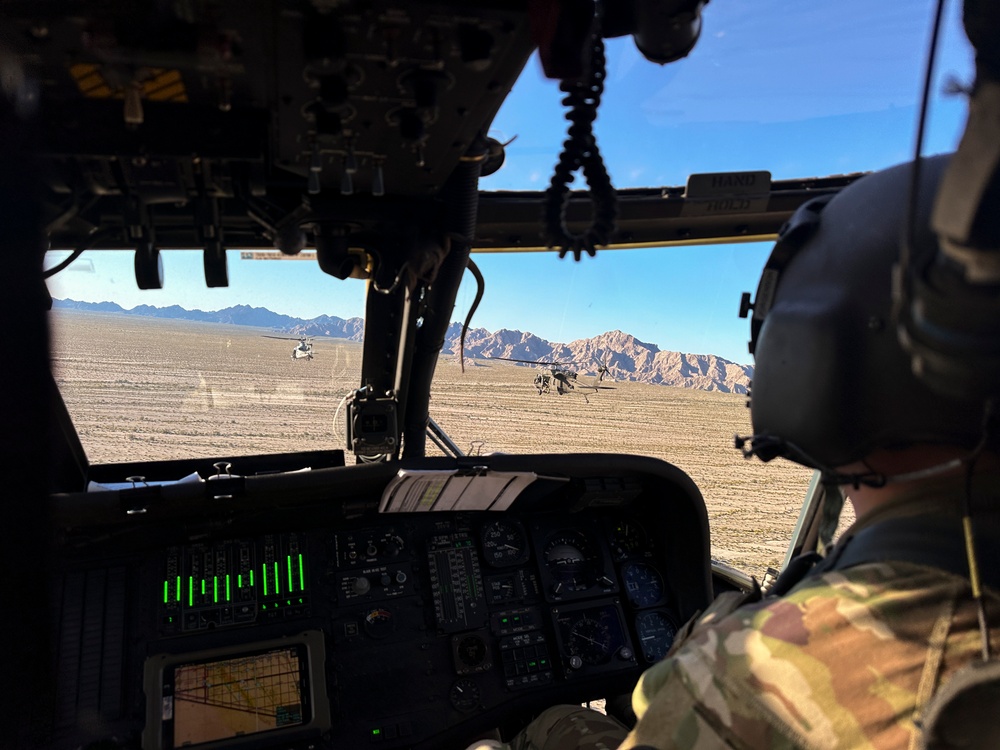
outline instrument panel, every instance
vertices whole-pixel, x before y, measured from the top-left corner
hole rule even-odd
[[[61,686],[61,718],[74,737],[93,742],[113,736],[125,747],[161,748],[292,747],[432,747],[560,704],[629,692],[643,670],[666,654],[681,624],[703,603],[691,566],[698,566],[696,549],[682,532],[692,508],[655,502],[644,492],[637,499],[566,512],[565,501],[495,512],[366,513],[352,519],[307,523],[308,514],[284,514],[284,530],[236,534],[202,533],[117,560],[74,561],[65,572],[61,593],[60,664],[71,665]],[[94,700],[100,721],[85,726],[80,719]],[[95,638],[104,645],[99,658],[87,658]]]

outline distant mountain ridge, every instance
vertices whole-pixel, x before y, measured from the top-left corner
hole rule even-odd
[[[740,394],[747,394],[753,371],[752,366],[735,363],[713,355],[693,354],[661,350],[654,344],[643,342],[632,335],[618,330],[564,344],[549,342],[529,332],[504,329],[494,332],[479,328],[467,331],[465,346],[466,359],[511,358],[515,359],[574,362],[581,372],[595,372],[599,362],[605,362],[613,379]],[[239,305],[212,312],[186,309],[176,305],[160,308],[144,304],[128,310],[113,302],[94,303],[54,299],[53,308],[58,309],[121,314],[265,328],[293,336],[329,337],[360,342],[363,338],[364,320],[358,317],[346,319],[325,315],[306,320],[276,313],[264,308]],[[461,324],[452,322],[447,331],[443,353],[458,356]]]
[[[265,328],[295,336],[323,336],[361,341],[363,336],[363,318],[342,319],[334,316],[322,316],[307,320],[272,312],[266,308],[239,305],[216,311],[188,310],[176,305],[162,308],[148,305],[140,305],[128,310],[113,302],[88,303],[67,299],[53,299],[53,308],[94,312],[107,312],[158,318]]]
[[[493,333],[479,327],[466,333],[465,350],[466,358],[506,358],[577,363],[581,371],[595,373],[599,363],[605,363],[613,379],[740,394],[747,394],[754,367],[733,362],[713,355],[692,354],[661,350],[654,344],[643,342],[632,335],[618,330],[564,344],[551,343],[532,334],[504,329]],[[445,351],[458,356],[461,325],[454,322],[449,328],[446,337]]]

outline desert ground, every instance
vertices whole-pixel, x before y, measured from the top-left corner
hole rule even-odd
[[[264,330],[117,315],[58,311],[53,314],[53,355],[56,378],[91,463],[338,448],[344,447],[344,414],[336,414],[345,394],[359,386],[361,344],[330,339],[315,339],[315,359],[294,361],[290,354],[296,342],[263,338]],[[464,375],[456,357],[441,358],[432,391],[431,416],[466,453],[599,452],[651,455],[675,464],[692,477],[704,496],[710,520],[713,557],[757,577],[781,563],[812,472],[781,460],[768,464],[746,459],[733,447],[733,436],[751,431],[745,396],[625,382],[606,383],[614,388],[584,397],[579,393],[538,395],[532,383],[536,371],[510,362],[467,360]]]

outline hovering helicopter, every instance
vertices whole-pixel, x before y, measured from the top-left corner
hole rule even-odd
[[[606,361],[598,361],[597,373],[591,382],[584,382],[580,380],[580,371],[572,368],[587,364],[576,362],[553,362],[502,357],[491,357],[494,359],[541,366],[547,368],[547,372],[541,372],[537,374],[532,382],[539,395],[549,394],[554,387],[557,395],[563,395],[571,391],[580,392],[588,404],[587,392],[595,393],[599,390],[614,390],[611,386],[598,385],[607,377],[612,380]]]
[[[292,351],[291,357],[293,360],[302,359],[312,360],[314,357],[312,339],[306,336],[298,337],[288,337],[265,335],[264,337],[273,339],[299,341],[299,343]]]

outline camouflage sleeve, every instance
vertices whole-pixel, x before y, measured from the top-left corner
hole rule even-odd
[[[674,658],[663,661],[645,673],[633,692],[633,706],[640,720],[620,746],[620,750],[649,745],[660,750],[744,750],[748,748],[791,748],[799,746],[774,728],[758,709],[727,689],[724,682],[716,682],[703,670],[696,670],[694,674],[685,671],[683,651]]]
[[[958,668],[978,658],[981,643],[975,606],[969,601],[967,580],[933,569],[904,563],[864,565],[845,571],[830,572],[799,585],[782,598],[732,607],[740,601],[717,600],[701,618],[682,629],[686,636],[666,658],[646,671],[633,692],[633,707],[639,720],[620,745],[621,750],[644,747],[660,750],[762,750],[850,748],[863,749],[913,747],[919,736],[919,715],[937,685],[945,684]],[[617,729],[612,726],[599,729],[597,716],[570,712],[546,717],[558,733],[546,729],[528,747],[594,749],[614,746]],[[552,745],[557,735],[565,741]]]
[[[696,623],[683,645],[645,672],[633,694],[633,707],[639,720],[621,747],[653,746],[662,750],[825,748],[908,747],[918,734],[916,717],[935,686],[946,679],[951,671],[974,658],[977,633],[973,608],[964,600],[960,614],[955,611],[967,585],[962,579],[919,566],[876,564],[830,573],[801,585],[782,598],[745,606],[730,614],[710,611]]]
[[[643,746],[652,746],[662,750],[705,750],[745,748],[790,748],[796,745],[775,731],[758,708],[744,700],[712,672],[712,662],[718,656],[715,626],[749,601],[759,601],[759,591],[752,595],[725,594],[715,600],[707,611],[686,624],[669,656],[645,672],[633,692],[633,709],[640,720],[619,748],[623,750]]]

